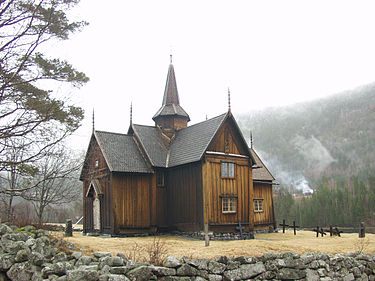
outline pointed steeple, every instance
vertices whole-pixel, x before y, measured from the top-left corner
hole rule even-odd
[[[170,63],[168,71],[167,79],[161,108],[157,112],[152,119],[155,121],[156,125],[166,129],[170,129],[177,130],[187,127],[187,122],[190,121],[189,115],[184,110],[180,105],[175,75],[174,68],[172,63]]]
[[[169,66],[166,84],[163,99],[163,103],[161,104],[165,105],[172,104],[179,105],[179,99],[176,81],[174,69],[173,64],[170,64]]]

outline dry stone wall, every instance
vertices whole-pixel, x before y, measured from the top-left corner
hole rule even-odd
[[[47,231],[38,230],[33,227],[25,227],[21,231],[0,223],[0,281],[5,280],[52,280],[65,281],[69,280],[106,281],[150,280],[179,281],[189,280],[200,281],[209,280],[213,281],[230,280],[342,280],[375,280],[375,256],[358,253],[344,255],[338,254],[331,256],[320,253],[308,253],[300,255],[291,252],[276,254],[266,254],[260,257],[230,257],[222,256],[212,260],[168,257],[164,262],[163,266],[157,266],[145,263],[138,263],[128,260],[122,253],[114,256],[107,252],[96,252],[91,256],[87,256],[78,251],[73,251],[68,254],[59,250],[57,246],[63,244],[63,240],[51,240]],[[65,243],[64,246],[74,250],[74,245]]]

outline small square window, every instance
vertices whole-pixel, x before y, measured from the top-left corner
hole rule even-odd
[[[236,211],[236,198],[222,198],[222,212],[225,213],[235,213]]]
[[[254,199],[254,212],[263,212],[263,199]]]
[[[235,167],[234,163],[230,162],[223,162],[221,163],[221,167],[222,177],[225,178],[234,178],[235,174]]]
[[[96,160],[95,163],[95,167],[99,167],[99,160]]]

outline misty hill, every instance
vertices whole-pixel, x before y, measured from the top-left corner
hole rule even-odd
[[[238,122],[246,137],[252,131],[255,149],[260,155],[278,181],[284,184],[298,185],[302,187],[307,185],[306,178],[310,183],[324,176],[332,176],[341,175],[348,176],[369,174],[375,172],[375,82],[354,90],[331,96],[327,98],[286,107],[270,108],[257,112],[237,116]]]

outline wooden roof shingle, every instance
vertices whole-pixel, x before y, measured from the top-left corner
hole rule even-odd
[[[142,156],[137,145],[134,140],[132,135],[121,134],[101,131],[94,131],[94,135],[99,145],[110,170],[114,172],[127,172],[148,173],[152,173],[152,169],[148,166],[146,160]]]
[[[274,181],[275,179],[267,168],[262,161],[258,155],[253,148],[250,148],[250,151],[257,164],[257,166],[254,170],[253,168],[253,180],[256,181]]]

